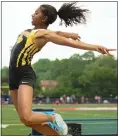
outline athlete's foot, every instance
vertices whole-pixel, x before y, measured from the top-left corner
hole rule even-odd
[[[67,136],[68,132],[68,126],[67,125],[62,118],[61,115],[57,114],[55,114],[53,118],[54,118],[53,123],[56,128],[61,135],[63,136]]]

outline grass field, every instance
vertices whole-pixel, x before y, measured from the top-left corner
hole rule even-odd
[[[83,104],[79,104],[77,105],[62,105],[58,106],[52,105],[33,105],[33,108],[58,108],[54,111],[61,114],[63,118],[77,118],[81,119],[86,118],[117,118],[117,110],[98,110],[100,111],[92,110],[87,111],[77,110],[68,110],[70,111],[64,110],[59,110],[59,108],[78,108],[85,107],[89,108],[104,107],[109,107],[114,108],[112,107],[117,107],[117,104]],[[27,136],[31,131],[31,129],[27,127],[26,127],[21,123],[15,110],[13,105],[6,105],[2,106],[2,124],[4,125],[8,125],[7,127],[3,128],[2,129],[2,136],[7,135],[15,136],[19,135],[23,136],[21,135]]]

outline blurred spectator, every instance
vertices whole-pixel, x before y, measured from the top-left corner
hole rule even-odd
[[[50,102],[50,98],[48,96],[46,99],[46,103],[49,104]]]
[[[60,101],[63,105],[65,103],[62,95],[60,98]]]
[[[81,103],[84,104],[85,99],[83,95],[81,98]]]
[[[116,101],[118,98],[118,96],[115,96]]]
[[[88,97],[85,98],[87,105],[89,102],[89,101]]]
[[[68,105],[70,102],[70,98],[71,97],[67,96],[67,101]]]
[[[55,103],[58,107],[60,104],[60,103],[57,99]]]
[[[65,104],[66,101],[66,95],[64,93],[63,98]]]
[[[41,94],[39,94],[38,98],[39,96],[39,104],[42,104],[43,95]]]
[[[70,99],[70,103],[73,104],[73,99],[71,95]]]
[[[76,102],[76,98],[74,94],[73,93],[72,97],[74,104]]]
[[[98,96],[96,94],[95,98],[94,98],[96,103],[98,103]]]
[[[101,103],[101,97],[96,95],[95,98],[94,98],[96,103]]]
[[[102,97],[98,96],[98,101],[99,105],[101,102],[101,98]]]
[[[118,100],[118,96],[115,96],[115,100]]]

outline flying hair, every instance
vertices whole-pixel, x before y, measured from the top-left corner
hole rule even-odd
[[[73,26],[75,23],[75,25],[80,24],[86,24],[87,19],[86,16],[89,12],[89,10],[87,9],[83,9],[78,6],[76,6],[77,2],[72,2],[74,3],[64,3],[61,7],[57,13],[58,13],[59,17],[61,20],[60,26],[61,25],[64,23],[66,27],[69,26]]]

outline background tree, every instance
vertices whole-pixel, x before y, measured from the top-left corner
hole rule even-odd
[[[35,63],[32,65],[34,70],[35,70],[37,78],[36,86],[35,87],[34,96],[38,96],[41,92],[44,96],[56,97],[59,97],[63,95],[63,94],[70,95],[74,94],[78,97],[84,96],[93,97],[96,95],[99,95],[103,97],[108,97],[112,94],[114,98],[117,94],[117,60],[113,57],[102,55],[95,57],[94,53],[92,51],[88,51],[81,55],[79,54],[73,54],[70,58],[66,59],[59,60],[59,59],[52,61],[48,59],[40,59]],[[42,80],[54,80],[58,82],[58,86],[53,88],[46,88],[44,92],[40,84]],[[2,85],[8,85],[8,68],[6,67],[1,68]]]

